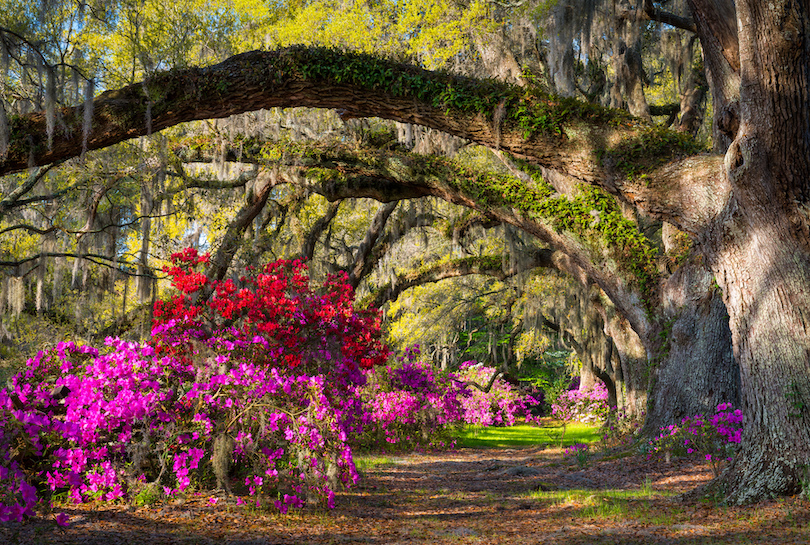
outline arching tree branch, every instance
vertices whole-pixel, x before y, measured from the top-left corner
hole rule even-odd
[[[30,164],[42,165],[80,155],[85,137],[88,149],[98,149],[186,121],[224,117],[268,107],[306,106],[337,109],[344,118],[375,116],[435,128],[523,158],[543,167],[558,170],[582,182],[599,185],[626,200],[646,207],[690,232],[718,213],[728,191],[722,184],[722,159],[703,156],[687,157],[693,152],[678,139],[668,140],[666,146],[644,151],[644,145],[662,138],[644,138],[651,127],[622,113],[570,100],[527,94],[524,89],[496,82],[470,79],[429,71],[365,55],[342,53],[333,50],[298,47],[269,52],[256,51],[238,55],[214,66],[161,73],[144,82],[103,93],[94,100],[92,127],[88,135],[82,135],[82,106],[63,109],[64,127],[59,129],[48,146],[44,111],[10,119],[10,143],[7,158],[0,163],[0,174],[22,170]],[[653,159],[641,183],[628,176],[622,165],[625,160],[644,162]],[[718,195],[707,208],[704,203],[696,210],[694,200],[683,203],[684,193],[694,191]],[[701,178],[689,174],[696,166],[701,172]],[[630,149],[644,157],[627,158]]]
[[[551,268],[556,266],[554,257],[556,252],[552,250],[539,250],[533,255],[531,260],[527,261],[520,270],[504,271],[503,266],[503,259],[501,255],[491,256],[479,256],[456,259],[432,265],[416,271],[411,271],[398,276],[393,284],[389,283],[376,289],[372,293],[362,304],[378,308],[387,302],[395,301],[403,291],[416,286],[437,282],[445,279],[476,274],[490,276],[503,280],[520,272],[540,267]]]
[[[373,252],[385,229],[386,224],[389,218],[400,201],[393,201],[384,204],[380,207],[371,222],[368,228],[365,236],[359,247],[355,256],[354,262],[349,273],[349,282],[355,289],[364,277],[368,275],[376,264],[378,260],[372,258]]]

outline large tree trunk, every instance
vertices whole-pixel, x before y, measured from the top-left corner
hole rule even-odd
[[[810,323],[810,256],[800,248],[799,241],[789,235],[785,219],[762,207],[760,218],[748,213],[733,224],[742,229],[733,247],[726,241],[723,252],[718,252],[713,264],[721,281],[729,314],[735,354],[740,363],[745,428],[741,452],[720,483],[732,501],[740,503],[765,498],[772,494],[786,494],[798,492],[810,455],[810,339],[807,334]]]
[[[693,259],[683,264],[666,282],[663,290],[664,310],[668,325],[663,332],[665,343],[660,361],[652,362],[650,391],[647,416],[642,434],[653,437],[662,427],[679,423],[683,418],[699,414],[711,414],[719,403],[730,402],[738,409],[740,396],[740,378],[739,369],[733,357],[728,317],[719,289],[715,289],[713,277],[701,262]]]
[[[723,291],[729,315],[735,355],[740,365],[745,423],[741,452],[714,486],[738,504],[774,495],[798,492],[810,458],[810,295],[810,229],[806,214],[810,192],[810,106],[807,95],[810,84],[810,19],[806,3],[773,0],[769,2],[737,1],[741,73],[739,130],[726,156],[727,179],[733,193],[722,214],[706,233],[703,249]]]

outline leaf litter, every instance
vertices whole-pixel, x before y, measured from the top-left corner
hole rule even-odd
[[[502,449],[462,449],[446,452],[404,454],[386,458],[379,465],[369,464],[358,487],[338,493],[336,510],[304,509],[285,516],[237,505],[234,497],[193,494],[143,507],[107,503],[57,505],[53,513],[41,513],[27,522],[0,525],[0,543],[56,545],[181,544],[269,545],[362,543],[371,544],[605,544],[686,544],[810,543],[810,502],[800,497],[780,498],[750,506],[736,507],[723,505],[721,498],[694,503],[680,502],[678,495],[711,480],[710,468],[693,460],[656,461],[637,456],[592,456],[584,467],[564,458],[561,449],[538,447]],[[70,517],[70,525],[64,529],[55,523],[55,513],[65,511]]]

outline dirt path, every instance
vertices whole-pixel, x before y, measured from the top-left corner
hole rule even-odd
[[[72,518],[72,526],[63,532],[47,519],[0,527],[0,543],[111,545],[121,543],[264,545],[365,543],[372,544],[583,544],[658,543],[675,544],[810,543],[810,503],[799,498],[781,499],[751,507],[729,508],[709,503],[684,506],[673,496],[711,478],[706,468],[686,461],[652,463],[637,457],[591,460],[585,469],[563,459],[560,449],[464,449],[450,453],[401,455],[387,458],[384,464],[369,467],[360,486],[340,494],[336,510],[279,516],[237,507],[233,498],[219,498],[214,506],[206,495],[144,508],[102,505],[63,508]]]

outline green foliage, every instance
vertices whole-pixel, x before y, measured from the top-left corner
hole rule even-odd
[[[567,390],[572,378],[570,361],[572,353],[566,350],[551,350],[545,352],[540,358],[531,362],[524,362],[520,369],[520,378],[522,382],[527,382],[544,391],[547,401],[557,399],[561,393]]]
[[[285,17],[272,26],[270,37],[273,48],[298,44],[327,46],[370,53],[416,58],[427,68],[440,68],[461,55],[471,47],[470,35],[491,25],[487,17],[487,4],[480,1],[461,3],[444,0],[433,1],[419,0],[361,2],[326,0],[316,0],[291,4]]]
[[[462,167],[455,167],[455,175],[449,182],[458,189],[467,193],[481,204],[492,206],[508,206],[519,210],[534,219],[549,221],[555,229],[572,233],[590,244],[595,251],[612,257],[620,267],[632,275],[648,302],[657,287],[658,273],[657,250],[633,221],[624,217],[614,198],[597,187],[582,185],[574,198],[556,195],[551,187],[546,182],[537,182],[531,186],[512,176],[504,175],[478,174],[464,171]]]
[[[142,484],[139,491],[134,496],[132,500],[134,504],[139,507],[149,506],[164,500],[164,494],[158,483],[149,483],[147,484]]]
[[[793,379],[789,384],[785,394],[785,398],[792,409],[789,415],[792,418],[801,418],[806,413],[807,405],[805,398],[802,392],[803,388],[801,383]]]
[[[548,95],[537,89],[524,89],[508,85],[499,81],[468,78],[444,72],[430,72],[370,54],[342,51],[330,48],[293,46],[281,52],[274,65],[277,81],[292,77],[307,80],[352,85],[375,91],[381,91],[396,98],[414,98],[455,115],[483,115],[488,119],[501,119],[506,125],[518,128],[527,138],[537,135],[562,137],[567,124],[580,120],[601,124],[630,123],[631,119],[625,113],[604,108],[571,98],[564,98]]]
[[[550,490],[541,489],[530,495],[544,504],[566,508],[566,516],[586,520],[620,520],[624,522],[631,521],[658,525],[673,524],[680,521],[682,509],[676,509],[663,513],[657,506],[651,505],[650,500],[674,496],[675,492],[653,490],[649,482],[640,488],[623,490],[619,489],[596,490],[590,489]]]
[[[622,140],[615,148],[600,151],[602,163],[609,162],[629,180],[647,181],[647,173],[677,158],[698,153],[705,150],[691,135],[658,126],[640,127],[635,136],[629,136]]]
[[[679,230],[671,239],[671,246],[666,253],[669,260],[675,267],[679,267],[681,265],[691,256],[694,245],[691,236],[687,233]]]

